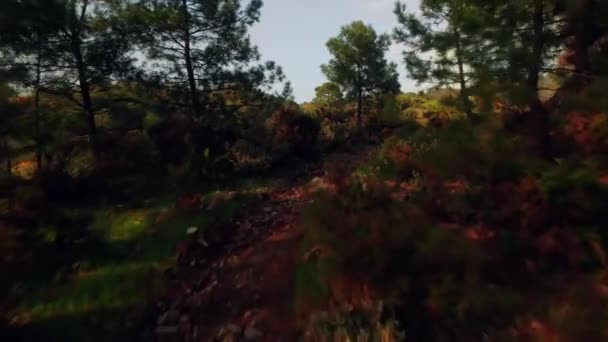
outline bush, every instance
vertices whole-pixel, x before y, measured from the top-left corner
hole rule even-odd
[[[373,176],[352,176],[337,187],[333,195],[324,195],[317,200],[306,217],[307,246],[316,249],[320,262],[336,265],[329,269],[331,273],[322,274],[319,278],[327,281],[328,295],[338,301],[337,305],[352,305],[359,309],[366,304],[356,301],[363,298],[347,291],[357,291],[355,284],[363,276],[370,288],[370,293],[383,294],[382,301],[395,309],[396,317],[402,324],[408,336],[417,336],[417,340],[427,340],[437,331],[443,332],[442,324],[453,319],[468,341],[474,336],[479,336],[489,324],[476,324],[476,315],[496,317],[486,322],[497,324],[499,314],[515,306],[501,303],[504,294],[499,297],[487,296],[478,312],[461,308],[472,300],[482,301],[479,297],[472,296],[473,289],[481,287],[476,281],[482,268],[479,247],[457,231],[445,229],[436,225],[434,213],[426,212],[425,208],[415,203],[392,198],[400,189],[395,189]],[[349,287],[335,288],[339,278],[348,279]],[[435,325],[430,310],[437,310],[439,322]],[[401,145],[397,140],[387,146]],[[340,301],[352,298],[347,304]],[[428,324],[428,330],[420,327]],[[497,287],[496,292],[504,290]]]
[[[184,118],[179,119],[165,120],[158,122],[150,127],[147,131],[147,133],[159,153],[161,161],[165,166],[182,164],[186,159],[191,147],[188,143],[187,138],[190,134],[192,125],[191,121]]]
[[[391,126],[398,126],[401,122],[401,109],[399,105],[398,101],[395,96],[389,95],[384,98],[380,120],[384,125]]]
[[[401,110],[405,110],[411,107],[418,107],[423,103],[426,101],[424,97],[411,93],[407,93],[405,94],[399,94],[397,97],[397,102],[399,103]]]
[[[145,134],[138,131],[131,131],[124,133],[107,133],[101,136],[99,140],[100,146],[98,150],[99,154],[96,166],[97,174],[109,177],[135,172],[148,175],[157,174],[161,164],[159,154],[150,138]],[[89,152],[88,160],[92,158]]]
[[[379,155],[381,162],[391,165],[399,170],[403,170],[406,166],[407,167],[411,152],[411,148],[406,140],[394,136],[385,140],[381,148]]]
[[[229,159],[235,171],[248,173],[251,172],[258,172],[270,168],[272,159],[264,149],[248,141],[240,139],[229,149]]]
[[[307,115],[302,113],[296,108],[291,108],[287,107],[273,113],[267,122],[267,128],[270,132],[272,148],[271,150],[273,154],[282,157],[292,153],[299,157],[306,159],[313,159],[317,157],[319,152],[319,136],[321,128],[317,120]]]
[[[2,174],[0,174],[0,198],[10,198],[18,186],[20,182],[20,179],[16,177]]]
[[[39,180],[47,201],[58,203],[68,203],[72,204],[77,203],[81,204],[94,196],[102,192],[104,184],[108,179],[104,178],[98,179],[91,174],[81,177],[75,177],[64,170],[56,169],[43,171],[40,175]]]
[[[321,122],[320,132],[320,136],[319,138],[323,148],[328,149],[333,148],[344,143],[348,141],[348,140],[355,131],[355,124],[354,120],[346,121],[345,122],[339,121],[334,121],[327,118]]]
[[[340,306],[340,300],[347,301],[351,308],[360,309],[360,295],[354,284],[365,282],[375,296],[390,307],[410,338],[416,340],[452,340],[475,341],[484,339],[509,340],[508,336],[528,336],[529,323],[555,330],[555,336],[566,336],[568,340],[579,340],[591,333],[605,330],[600,323],[605,314],[606,297],[593,288],[604,287],[606,255],[603,245],[608,239],[608,235],[600,228],[607,225],[608,182],[596,164],[574,160],[554,162],[537,160],[527,154],[518,139],[488,126],[455,121],[440,129],[419,130],[413,135],[387,138],[379,152],[377,163],[350,176],[334,177],[304,218],[306,255],[314,255],[321,285],[328,300]],[[560,282],[565,273],[590,294],[582,296]],[[335,288],[336,279],[348,279],[351,287]],[[573,317],[581,310],[589,325]],[[391,165],[391,172],[383,172],[382,165]]]
[[[320,125],[318,121],[306,115],[299,114],[294,118],[292,123],[295,131],[295,138],[293,144],[293,149],[296,155],[305,159],[314,159],[318,157],[319,151],[319,141]]]
[[[407,120],[416,121],[421,117],[421,110],[417,108],[410,107],[403,111],[402,116],[401,116],[403,120]]]
[[[122,203],[137,204],[144,198],[156,190],[158,190],[159,184],[143,174],[126,174],[124,175],[120,175],[107,179],[104,192],[110,200],[122,202]]]

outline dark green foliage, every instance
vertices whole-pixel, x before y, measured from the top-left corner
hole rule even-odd
[[[366,25],[359,20],[342,28],[339,36],[331,39],[327,42],[327,46],[333,57],[328,64],[322,66],[322,71],[330,81],[340,86],[341,90],[351,99],[357,101],[357,119],[360,126],[364,99],[372,94],[383,93],[397,93],[400,87],[396,70],[396,64],[387,62],[385,54],[389,47],[390,39],[388,35],[378,35],[371,26]]]
[[[319,147],[319,140],[320,126],[318,121],[306,115],[300,114],[293,119],[292,123],[296,136],[293,145],[293,151],[296,155],[305,159],[314,159],[318,157],[320,152]]]
[[[313,102],[317,107],[320,112],[314,114],[337,114],[343,111],[345,103],[342,91],[338,84],[327,82],[314,89],[316,94]]]
[[[317,120],[309,116],[302,113],[298,108],[286,107],[272,114],[267,123],[267,126],[270,131],[271,143],[275,146],[270,150],[276,153],[288,155],[292,154],[298,157],[309,160],[314,159],[320,154],[319,141],[320,126]]]
[[[379,154],[379,160],[369,167],[349,176],[335,177],[333,191],[318,198],[305,219],[307,230],[306,246],[324,250],[318,264],[331,260],[335,266],[330,273],[318,268],[319,276],[332,294],[332,278],[341,277],[364,278],[375,290],[384,304],[392,307],[409,336],[421,340],[482,340],[486,338],[502,338],[515,328],[524,336],[533,333],[519,325],[521,320],[535,319],[545,322],[561,336],[586,336],[586,331],[601,332],[603,328],[596,319],[588,326],[581,323],[564,324],[552,320],[557,302],[585,312],[585,296],[571,294],[568,287],[558,281],[567,274],[589,291],[594,287],[583,279],[602,275],[602,252],[587,246],[606,237],[592,225],[605,225],[606,186],[599,183],[599,176],[590,165],[573,164],[553,165],[522,154],[521,146],[508,135],[487,125],[473,126],[465,122],[456,122],[436,130],[423,130],[403,138],[392,137],[386,140]],[[595,292],[589,296],[602,303],[593,307],[593,315],[604,316],[605,298]]]
[[[161,155],[161,158],[165,164],[170,164],[177,165],[183,163],[186,157],[188,149],[188,145],[186,139],[189,133],[190,127],[190,121],[185,119],[177,119],[173,120],[168,120],[159,122],[148,129],[148,134],[154,142]]]
[[[235,91],[249,91],[272,85],[275,81],[283,79],[282,70],[272,62],[259,63],[260,55],[256,47],[251,44],[248,34],[248,29],[259,20],[262,1],[256,0],[246,2],[218,0],[204,2],[189,0],[172,0],[154,1],[142,0],[127,6],[122,13],[125,19],[133,24],[133,29],[137,34],[139,43],[151,60],[160,63],[166,63],[167,67],[151,69],[151,74],[146,76],[149,82],[164,85],[175,92],[177,102],[190,108],[190,113],[207,124],[214,123],[216,119],[202,116],[213,106],[215,94],[228,90]],[[285,97],[289,94],[289,85],[285,89]]]
[[[457,85],[459,89],[459,95],[461,108],[470,115],[473,110],[469,90],[472,76],[470,69],[477,57],[476,37],[470,31],[478,26],[479,14],[477,8],[465,0],[426,0],[421,3],[422,20],[411,13],[407,13],[405,5],[397,2],[395,12],[401,26],[395,30],[394,36],[397,41],[405,44],[407,48],[404,52],[404,59],[409,75],[420,83],[451,87]],[[433,55],[425,59],[424,55]]]

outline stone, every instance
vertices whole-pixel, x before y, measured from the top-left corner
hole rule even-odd
[[[244,336],[245,340],[255,340],[259,339],[263,337],[263,333],[259,330],[255,328],[253,324],[251,324],[245,329]]]
[[[237,335],[241,333],[241,327],[233,323],[226,325],[226,330],[231,333],[235,335]]]
[[[161,335],[173,335],[178,333],[178,326],[162,326],[164,327],[159,327],[155,329],[156,334]]]
[[[240,326],[236,324],[232,323],[226,325],[219,330],[218,337],[222,338],[231,337],[233,338],[241,334],[242,330]]]
[[[179,311],[175,310],[169,310],[161,315],[158,319],[157,324],[159,327],[172,325],[177,323],[180,317],[180,315]]]

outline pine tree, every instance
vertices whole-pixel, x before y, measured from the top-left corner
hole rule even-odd
[[[315,97],[312,102],[319,108],[324,111],[329,112],[342,112],[344,104],[344,99],[343,94],[340,88],[337,84],[331,82],[327,82],[315,88]]]
[[[92,94],[108,87],[118,76],[131,70],[132,59],[129,55],[131,48],[128,33],[114,17],[115,9],[121,5],[121,0],[37,0],[17,1],[12,0],[0,12],[6,17],[12,16],[13,11],[18,11],[8,23],[11,30],[4,32],[2,42],[10,47],[10,52],[15,58],[14,66],[27,69],[34,90],[36,113],[39,113],[39,93],[42,91],[67,98],[83,111],[91,144],[96,151],[96,139],[97,127],[95,115],[97,110],[93,102]]]
[[[39,0],[7,0],[0,3],[0,46],[2,46],[2,67],[4,71],[21,73],[20,77],[11,79],[12,84],[18,83],[19,86],[31,89],[34,97],[33,120],[34,139],[36,146],[36,157],[38,169],[42,168],[42,156],[45,142],[42,133],[43,129],[40,108],[40,93],[45,84],[48,75],[54,71],[56,66],[52,56],[52,43],[56,41],[59,30],[58,22],[52,17],[57,14],[58,7],[56,2]]]
[[[336,37],[329,40],[326,45],[333,57],[328,64],[322,66],[322,71],[331,82],[338,84],[348,97],[357,101],[357,113],[356,118],[358,127],[361,128],[361,120],[364,100],[367,96],[382,92],[395,93],[399,91],[400,86],[396,69],[396,64],[388,62],[384,56],[390,45],[390,37],[386,35],[378,35],[373,28],[360,21],[356,21],[342,28],[340,34]]]
[[[470,98],[471,66],[478,53],[475,42],[477,37],[471,33],[478,24],[478,14],[477,7],[473,6],[466,0],[424,0],[421,4],[421,17],[408,13],[405,4],[397,3],[394,10],[400,25],[394,32],[395,39],[406,47],[404,54],[404,61],[410,77],[421,83],[429,83],[439,86],[449,86],[458,85],[460,92],[460,103],[467,114],[472,115],[472,105]]]
[[[268,62],[263,65],[255,64],[260,58],[257,48],[251,44],[248,34],[249,28],[260,19],[261,0],[252,0],[245,4],[238,0],[142,0],[129,8],[128,19],[138,24],[138,32],[140,45],[154,64],[148,67],[154,80],[166,87],[173,89],[175,94],[187,93],[187,101],[178,102],[189,108],[192,115],[198,120],[211,120],[202,117],[204,106],[212,102],[211,94],[228,90],[248,90],[265,85],[273,84],[277,79],[282,79],[282,71],[274,63]]]

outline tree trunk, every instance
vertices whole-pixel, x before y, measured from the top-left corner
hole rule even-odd
[[[362,122],[363,102],[363,92],[362,87],[359,87],[357,93],[357,105],[356,122],[358,131],[361,132],[362,126]]]
[[[575,69],[576,73],[583,76],[588,74],[590,70],[590,65],[588,49],[588,27],[590,24],[589,11],[590,13],[590,4],[589,0],[576,0],[575,25]]]
[[[505,25],[504,29],[508,32],[511,38],[506,41],[507,49],[510,52],[516,50],[516,45],[515,43],[518,38],[516,33],[518,29],[518,25],[517,12],[518,4],[507,2],[506,17]],[[519,62],[516,57],[516,54],[508,53],[507,57],[509,65],[508,67],[509,75],[508,79],[513,85],[521,82],[517,66]]]
[[[36,69],[35,91],[34,104],[34,122],[36,149],[36,159],[38,171],[42,169],[42,157],[43,149],[41,135],[40,110],[40,98],[41,76],[41,65],[42,61],[41,40],[40,34],[38,34],[38,51]]]
[[[8,143],[8,140],[6,136],[2,136],[2,146],[5,152],[6,161],[5,159],[6,165],[5,163],[7,175],[10,176],[12,175],[12,161]]]
[[[456,47],[456,51],[458,67],[458,72],[460,88],[460,97],[466,113],[469,119],[472,117],[472,104],[469,98],[469,94],[466,80],[466,76],[464,72],[464,64],[462,47],[461,43],[460,34],[456,32],[457,43]]]
[[[589,48],[594,40],[591,36],[593,30],[589,27],[592,25],[590,15],[592,10],[590,0],[576,0],[574,16],[571,20],[573,24],[574,37],[573,46],[570,46],[574,53],[573,58],[574,72],[570,79],[566,84],[568,89],[576,92],[585,87],[590,81],[588,77],[592,70],[589,53]]]
[[[533,22],[533,43],[530,67],[528,71],[527,79],[527,83],[529,94],[529,106],[533,120],[533,127],[536,135],[539,152],[542,157],[549,158],[551,154],[550,147],[550,130],[547,110],[539,97],[538,87],[543,61],[543,55],[545,46],[544,33],[545,20],[544,19],[544,0],[535,0],[532,20]]]
[[[530,96],[530,104],[536,103],[538,99],[538,85],[543,62],[544,40],[544,27],[543,0],[535,0],[534,4],[533,21],[533,42],[530,65],[528,70],[527,81],[527,85],[531,93]]]
[[[78,77],[80,93],[82,98],[82,105],[84,113],[86,117],[88,132],[91,146],[94,154],[97,154],[96,133],[96,126],[95,115],[90,93],[90,85],[88,79],[86,64],[83,57],[82,50],[81,30],[83,24],[80,20],[84,20],[84,15],[86,11],[87,2],[85,2],[80,18],[77,16],[75,4],[73,10],[75,24],[71,29],[71,35],[72,53],[75,59]]]
[[[93,152],[97,150],[96,139],[96,126],[95,115],[90,94],[90,85],[87,79],[87,72],[80,48],[80,44],[75,46],[74,53],[76,57],[80,91],[82,98],[83,109],[86,116],[88,131]]]
[[[192,113],[196,119],[200,119],[200,103],[197,89],[195,76],[192,62],[191,51],[190,19],[190,15],[188,11],[187,4],[187,0],[182,0],[182,7],[184,19],[184,54],[190,92],[192,111]]]

